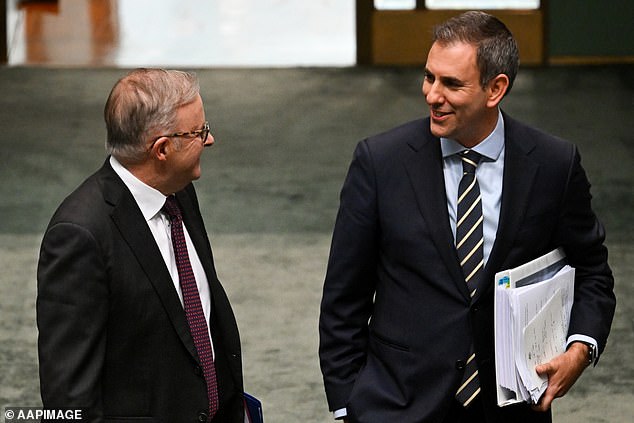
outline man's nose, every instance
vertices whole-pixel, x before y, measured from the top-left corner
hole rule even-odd
[[[210,133],[208,133],[206,140],[204,140],[203,146],[205,147],[209,147],[213,145],[215,141],[214,137],[213,136],[210,131]]]
[[[444,97],[442,93],[442,90],[439,83],[435,81],[434,83],[425,83],[423,87],[423,92],[426,98],[426,102],[431,105],[434,104],[440,104],[444,102]]]

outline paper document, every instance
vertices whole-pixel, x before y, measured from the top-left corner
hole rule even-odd
[[[547,388],[548,380],[537,375],[534,366],[548,361],[564,352],[574,293],[574,268],[565,264],[565,256],[561,250],[555,250],[550,253],[517,268],[507,270],[496,274],[495,305],[495,333],[496,367],[498,405],[503,406],[523,401],[535,404]]]

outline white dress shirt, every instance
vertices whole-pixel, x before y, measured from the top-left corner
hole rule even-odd
[[[171,236],[170,221],[166,213],[161,210],[167,197],[159,191],[149,186],[137,178],[111,155],[110,162],[113,169],[122,180],[131,193],[140,209],[153,236],[164,260],[181,303],[184,307],[182,290],[180,284],[174,251]],[[184,233],[189,257],[198,288],[204,315],[209,329],[211,302],[210,289],[204,269],[185,225],[183,224]],[[209,332],[212,348],[213,355],[213,341]]]

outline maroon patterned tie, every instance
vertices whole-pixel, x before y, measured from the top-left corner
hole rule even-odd
[[[209,422],[218,410],[218,393],[215,369],[210,338],[196,282],[188,254],[183,228],[181,211],[174,196],[169,196],[166,200],[163,210],[169,215],[171,222],[171,235],[183,297],[186,317],[198,356],[201,362],[206,383],[209,403]]]

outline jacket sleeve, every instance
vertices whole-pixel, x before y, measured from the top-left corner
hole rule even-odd
[[[375,178],[372,161],[366,142],[361,142],[357,148],[341,193],[339,209],[335,225],[327,271],[324,286],[319,324],[320,334],[320,347],[319,352],[327,399],[331,410],[337,410],[345,407],[358,374],[365,362],[368,342],[368,321],[372,314],[374,293],[376,284],[376,271],[378,251],[378,229]]]
[[[593,337],[598,343],[599,354],[604,350],[613,318],[616,304],[614,292],[614,282],[611,270],[608,264],[608,252],[604,245],[605,231],[591,207],[590,184],[582,167],[578,151],[574,147],[569,173],[569,180],[563,199],[557,234],[557,243],[563,247],[571,265],[576,268],[575,294],[569,330],[569,334],[579,334]]]
[[[73,223],[57,223],[49,227],[42,242],[38,267],[37,325],[39,330],[38,347],[42,401],[45,408],[71,407],[84,409],[85,421],[98,421],[102,412],[101,377],[105,351],[108,290],[106,280],[107,271],[97,242],[89,231]]]

